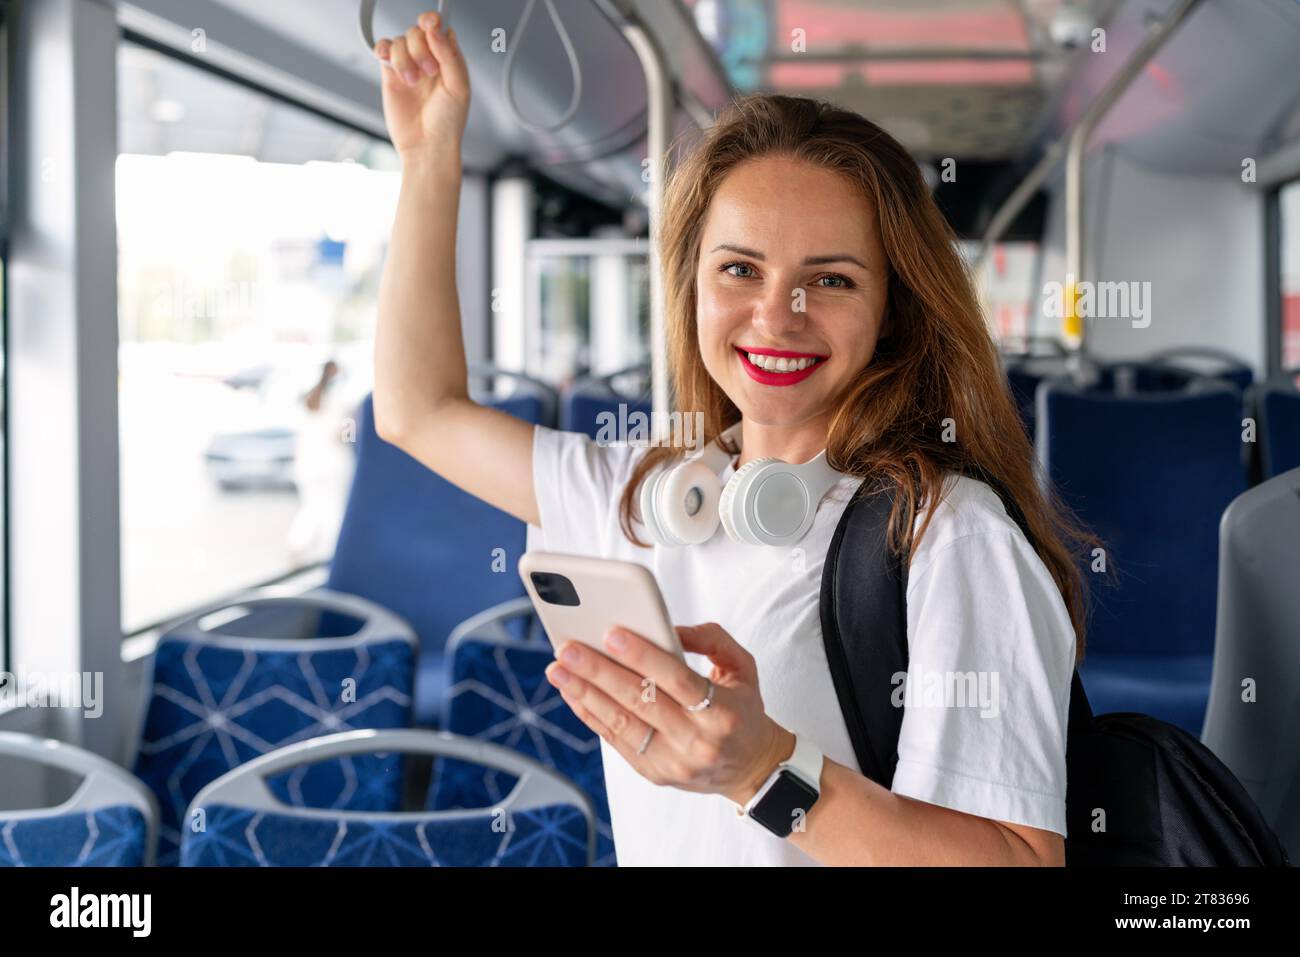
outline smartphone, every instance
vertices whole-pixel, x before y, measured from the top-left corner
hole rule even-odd
[[[619,626],[636,633],[684,662],[684,652],[653,574],[641,564],[624,561],[533,550],[523,555],[518,564],[519,573],[551,643],[557,649],[568,640],[576,640],[607,654],[603,637],[610,627]]]

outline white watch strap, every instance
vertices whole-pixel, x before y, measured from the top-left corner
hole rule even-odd
[[[820,795],[820,780],[824,763],[824,755],[808,737],[796,737],[795,749],[790,759],[779,767],[789,769],[796,773]]]
[[[762,799],[777,779],[783,770],[789,770],[796,774],[820,795],[820,780],[824,762],[824,755],[809,738],[795,735],[795,748],[790,758],[778,766],[744,806],[735,804],[735,810],[738,817],[748,817],[750,809]]]

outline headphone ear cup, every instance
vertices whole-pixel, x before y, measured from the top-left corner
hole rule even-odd
[[[683,545],[700,544],[710,539],[716,531],[718,523],[718,503],[723,489],[716,474],[702,462],[693,460],[678,465],[665,474],[655,494],[656,518],[667,539],[673,544]]]
[[[645,477],[642,482],[639,494],[639,503],[642,523],[652,543],[662,545],[672,544],[665,535],[659,522],[657,514],[657,491],[666,472],[661,469]]]
[[[720,521],[728,537],[735,543],[762,544],[747,533],[748,524],[744,515],[744,497],[741,490],[748,482],[751,475],[762,465],[780,460],[773,457],[764,457],[751,460],[735,472],[723,490],[718,507]]]

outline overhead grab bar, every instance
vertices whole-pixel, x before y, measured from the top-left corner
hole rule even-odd
[[[573,90],[569,104],[559,119],[550,124],[535,124],[522,114],[515,99],[511,83],[517,54],[527,32],[536,0],[527,0],[513,37],[507,38],[507,54],[502,77],[502,89],[506,104],[518,125],[531,132],[540,134],[553,133],[567,125],[577,113],[581,100],[584,84],[580,61],[572,40],[554,5],[554,0],[544,0],[549,15],[555,27],[569,63],[573,82]],[[363,40],[372,51],[376,43],[373,25],[374,13],[378,0],[360,0],[360,27]],[[443,15],[444,0],[438,0],[438,14]]]
[[[516,56],[527,30],[537,0],[528,0],[517,26],[515,37],[507,41],[508,49],[503,75],[503,93],[508,107],[519,125],[533,133],[553,133],[565,126],[577,112],[583,91],[583,80],[580,62],[571,39],[554,6],[554,0],[544,0],[548,12],[559,36],[569,62],[573,81],[573,88],[570,103],[560,118],[550,125],[534,124],[523,116],[514,98],[511,81]]]
[[[368,49],[373,50],[376,44],[373,27],[374,14],[378,0],[361,0],[359,11],[360,30],[364,41]],[[443,14],[444,0],[438,0],[437,11],[441,17]],[[390,66],[386,62],[384,66]]]
[[[1063,331],[1068,341],[1077,340],[1080,352],[1084,348],[1085,326],[1075,312],[1075,287],[1085,279],[1084,154],[1090,138],[1100,122],[1183,21],[1202,0],[1181,0],[1171,12],[1151,26],[1142,44],[1088,107],[1070,135],[1066,161],[1066,325]]]
[[[660,275],[657,239],[674,105],[670,66],[663,50],[637,14],[630,0],[595,0],[609,19],[616,24],[638,57],[645,75],[647,90],[647,149],[649,156],[648,206],[651,238],[648,251],[650,282],[649,311],[652,394],[652,428],[661,428],[667,420],[670,392],[666,362],[666,338],[663,289]],[[504,76],[506,99],[520,125],[535,131],[552,132],[569,121],[576,111],[582,92],[581,68],[572,41],[553,7],[553,0],[545,0],[573,70],[574,90],[569,107],[554,127],[536,127],[518,115],[510,90],[512,59],[508,59]],[[377,0],[360,0],[360,26],[362,36],[369,50],[375,47],[373,20]],[[529,0],[516,32],[520,33],[510,45],[508,57],[513,57],[536,0]],[[443,12],[443,0],[439,0],[438,13]]]
[[[977,269],[983,265],[1001,236],[1062,158],[1066,158],[1066,243],[1066,276],[1076,284],[1084,278],[1083,239],[1084,227],[1083,206],[1084,200],[1083,157],[1088,143],[1097,126],[1138,75],[1201,0],[1179,0],[1178,6],[1152,26],[1144,41],[1088,107],[1084,114],[1053,144],[998,210],[986,231],[976,263]],[[1073,287],[1067,281],[1066,338],[1082,350],[1085,329],[1074,314]]]

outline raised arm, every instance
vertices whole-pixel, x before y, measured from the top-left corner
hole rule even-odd
[[[461,144],[470,98],[468,71],[453,29],[444,34],[438,13],[425,12],[403,37],[378,41],[374,50],[381,63],[384,116],[402,164],[401,188],[380,289],[375,350],[374,416],[378,434],[463,490],[531,524],[540,524],[532,479],[533,426],[503,412],[478,405],[470,399],[455,273],[455,245],[461,177]]]

